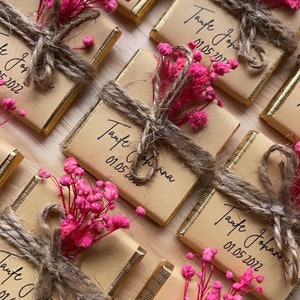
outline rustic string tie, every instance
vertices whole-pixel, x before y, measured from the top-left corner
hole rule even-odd
[[[34,266],[38,270],[37,275],[37,280],[34,291],[34,299],[43,300],[51,300],[54,293],[62,300],[69,299],[70,296],[77,300],[101,300],[108,299],[108,296],[102,291],[85,275],[64,256],[60,253],[60,230],[55,230],[53,235],[49,225],[49,215],[55,213],[63,217],[63,212],[57,205],[51,204],[46,207],[41,213],[39,217],[38,228],[38,236],[24,229],[24,225],[19,218],[8,207],[0,213],[0,236],[20,252],[22,256]]]
[[[268,61],[267,54],[263,46],[266,42],[266,41],[282,49],[285,53],[288,56],[292,55],[297,48],[297,37],[295,33],[291,31],[278,19],[257,0],[212,0],[237,18],[240,22],[240,31],[238,49],[239,47],[238,54],[246,59],[249,66],[255,69],[262,70],[267,65]],[[253,51],[258,55],[257,59],[253,55]]]
[[[235,201],[244,209],[251,212],[253,216],[268,223],[271,231],[274,236],[275,243],[281,254],[285,277],[292,286],[298,282],[299,270],[299,263],[298,248],[300,241],[300,211],[296,209],[290,194],[290,189],[294,181],[295,171],[297,167],[297,158],[294,152],[287,147],[277,144],[270,147],[263,156],[259,165],[259,176],[267,193],[260,191],[249,183],[238,178],[234,173],[227,169],[222,169],[217,173],[213,183],[215,189],[231,198]],[[280,180],[281,184],[279,192],[275,192],[274,188],[268,174],[268,161],[271,154],[276,152],[280,153],[283,159],[279,164],[279,168],[281,176]]]
[[[24,84],[28,87],[32,81],[36,87],[40,89],[48,89],[54,83],[55,69],[59,70],[69,79],[78,84],[82,84],[91,80],[94,74],[94,68],[87,62],[81,58],[79,54],[64,44],[64,40],[70,33],[73,29],[90,20],[96,19],[100,14],[100,12],[93,10],[84,11],[68,23],[57,28],[57,20],[60,1],[54,0],[54,7],[47,26],[37,23],[18,12],[15,8],[4,0],[0,0],[0,24],[6,27],[12,33],[18,35],[32,51],[32,57],[25,75]]]
[[[183,70],[162,99],[158,98],[162,95],[159,73],[159,69],[162,63],[158,64],[158,69],[155,75],[155,84],[153,89],[154,97],[153,106],[151,107],[131,98],[122,86],[115,81],[111,81],[106,84],[99,96],[105,103],[126,116],[132,121],[143,128],[143,132],[137,148],[135,157],[131,165],[130,171],[132,176],[137,182],[144,183],[148,182],[156,172],[158,164],[158,159],[157,142],[162,141],[167,143],[183,161],[189,169],[195,173],[200,178],[204,177],[209,178],[213,174],[215,162],[212,155],[196,144],[173,123],[168,120],[169,109],[188,79],[186,71],[192,60],[191,54],[188,54],[188,61]],[[155,161],[146,175],[139,175],[137,171],[138,163],[146,153],[151,153]],[[189,53],[190,49],[178,45],[176,49],[180,49]]]

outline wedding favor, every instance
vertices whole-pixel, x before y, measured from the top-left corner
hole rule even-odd
[[[25,86],[24,79],[32,58],[32,51],[23,40],[27,38],[25,33],[19,36],[0,22],[0,79],[4,79],[6,87],[10,90],[9,96],[16,99],[19,106],[27,112],[26,117],[19,118],[36,131],[43,134],[47,135],[54,127],[80,90],[84,85],[86,78],[82,78],[82,81],[77,79],[80,83],[76,84],[59,70],[54,70],[54,81],[49,88],[43,89],[36,87],[32,81],[30,86]],[[72,49],[75,55],[96,67],[97,67],[121,34],[116,25],[101,14],[99,17],[85,22],[81,25],[71,30],[66,38],[59,43],[60,52]],[[6,3],[11,4],[17,12],[22,14],[26,21],[22,30],[27,32],[28,35],[34,35],[35,30],[42,28],[42,24],[36,22],[38,6],[38,2],[31,0],[25,2],[12,0],[10,1],[0,1],[2,13],[12,19],[2,6]],[[61,66],[67,74],[71,71],[76,74],[79,64],[65,60]],[[43,50],[51,57],[50,49]],[[40,72],[36,67],[33,72]],[[48,46],[54,51],[55,48]],[[57,60],[56,54],[53,54]]]
[[[179,229],[178,235],[181,240],[200,254],[205,247],[218,248],[218,253],[214,260],[215,265],[224,271],[230,270],[235,274],[243,274],[248,268],[253,268],[255,275],[262,274],[265,278],[263,285],[263,293],[255,295],[261,299],[287,299],[293,292],[296,285],[291,285],[286,279],[283,266],[284,259],[275,242],[275,238],[271,234],[265,219],[255,219],[253,209],[244,209],[231,199],[212,188],[203,195]],[[226,168],[233,171],[238,177],[252,185],[260,191],[264,191],[263,184],[259,176],[258,169],[259,163],[263,155],[269,148],[274,143],[261,133],[253,131],[247,134],[227,163]],[[275,192],[279,189],[281,181],[278,164],[282,158],[279,154],[269,158],[268,172],[271,182],[275,182]],[[236,182],[230,181],[233,185],[229,187],[233,194],[238,194]],[[280,206],[275,203],[274,208]],[[284,237],[286,233],[281,233]]]
[[[151,8],[154,4],[156,0],[133,0],[129,1],[123,0],[119,0],[118,2],[118,6],[117,10],[123,15],[137,24],[141,21]]]
[[[160,225],[165,225],[171,218],[191,191],[198,178],[175,153],[173,149],[165,143],[160,142],[157,147],[157,165],[154,169],[153,177],[145,184],[141,183],[135,179],[130,171],[131,165],[137,152],[136,148],[141,137],[142,129],[125,114],[121,114],[115,109],[109,106],[100,99],[99,103],[84,118],[62,144],[62,149],[66,155],[75,157],[83,167],[97,178],[111,180],[117,185],[121,196],[135,206],[142,205],[147,210],[147,215]],[[240,124],[227,110],[212,103],[204,109],[209,115],[208,124],[198,132],[185,124],[180,127],[190,138],[193,142],[203,148],[205,159],[218,153]],[[152,106],[152,77],[155,71],[156,61],[153,54],[143,50],[139,50],[120,74],[117,79],[117,84],[125,88],[133,99],[137,99],[137,103],[144,103],[148,106]],[[141,172],[147,173],[155,164],[154,155],[150,153],[141,157]],[[169,133],[174,135],[173,143],[180,142],[179,134],[182,130],[173,128]],[[146,111],[148,107],[136,109],[141,112]],[[109,97],[112,101],[116,101],[118,96]],[[200,163],[203,157],[197,157]],[[182,151],[188,155],[186,148]]]
[[[112,296],[124,281],[128,275],[143,257],[146,253],[144,249],[122,230],[118,230],[100,241],[94,244],[89,248],[84,250],[77,259],[68,261],[71,264],[75,264],[94,284],[98,286],[106,293]],[[2,237],[0,240],[0,260],[7,268],[1,268],[0,273],[1,274],[0,291],[8,297],[13,298],[32,299],[34,286],[37,278],[37,272],[31,264],[14,247],[9,245]],[[57,188],[53,182],[41,180],[38,176],[34,176],[27,186],[12,205],[12,209],[15,213],[24,223],[24,230],[28,230],[33,234],[38,234],[37,225],[37,217],[47,205],[58,203],[60,199],[57,195]],[[57,222],[53,220],[50,226],[55,226]],[[45,260],[47,258],[45,251]],[[7,267],[11,271],[9,273]]]
[[[0,138],[0,187],[2,186],[11,175],[22,160],[23,158],[22,154],[13,146],[4,140]]]
[[[277,130],[287,138],[294,142],[296,140],[300,140],[300,122],[299,118],[298,113],[300,109],[300,101],[299,97],[300,91],[300,85],[299,81],[300,77],[300,70],[298,66],[292,75],[279,90],[270,103],[261,114],[261,118],[267,122],[271,126]]]
[[[198,48],[202,53],[205,59],[206,64],[210,65],[210,60],[213,56],[216,61],[226,61],[234,58],[238,58],[238,49],[239,43],[238,39],[240,28],[240,22],[230,13],[224,10],[220,6],[209,0],[194,0],[187,2],[184,0],[175,0],[171,7],[162,17],[152,30],[150,34],[151,38],[158,42],[167,42],[175,44],[186,43],[192,40],[196,42]],[[265,42],[265,38],[263,38],[263,47],[268,61],[265,67],[260,70],[252,68],[248,65],[244,59],[239,59],[239,68],[227,76],[219,78],[216,83],[221,88],[237,100],[249,106],[252,103],[279,63],[284,52],[271,44]],[[254,51],[251,55],[260,56]],[[257,56],[254,64],[260,60]]]

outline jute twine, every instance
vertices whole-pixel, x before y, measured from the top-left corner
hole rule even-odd
[[[265,194],[247,182],[242,180],[229,170],[224,168],[219,171],[213,182],[215,189],[223,194],[227,195],[243,208],[251,213],[255,217],[262,220],[268,224],[273,235],[277,246],[281,253],[285,276],[292,286],[298,282],[299,268],[298,246],[300,242],[300,211],[296,209],[290,195],[289,191],[291,186],[294,181],[295,172],[297,165],[297,158],[294,152],[287,147],[277,144],[269,148],[262,158],[259,167],[259,175],[266,191]],[[268,174],[268,159],[273,152],[279,152],[284,158],[279,165],[281,176],[281,184],[280,191],[276,193]]]
[[[6,27],[10,32],[18,35],[32,51],[32,57],[25,76],[24,83],[27,87],[32,81],[38,89],[47,89],[54,83],[54,70],[58,69],[68,78],[75,82],[81,84],[91,80],[94,74],[94,69],[89,63],[85,61],[73,50],[64,44],[64,40],[70,33],[73,29],[90,20],[96,19],[101,14],[95,10],[90,10],[83,12],[77,17],[71,20],[68,24],[57,27],[57,22],[59,6],[60,1],[54,0],[55,4],[47,25],[42,25],[35,22],[20,13],[12,6],[4,0],[0,0],[0,24]]]
[[[108,105],[125,115],[129,119],[143,128],[143,132],[140,139],[135,156],[131,165],[130,171],[132,176],[137,182],[144,183],[148,182],[156,172],[158,165],[158,156],[157,145],[159,141],[163,141],[169,145],[179,156],[189,169],[193,171],[198,177],[203,178],[204,174],[208,179],[213,173],[215,162],[212,155],[196,144],[174,124],[167,119],[171,105],[172,105],[189,79],[187,71],[192,61],[192,54],[191,50],[183,46],[175,46],[173,51],[184,51],[187,55],[187,61],[182,71],[173,83],[169,90],[165,92],[162,98],[162,88],[160,75],[161,61],[158,64],[158,68],[155,74],[153,93],[153,105],[150,107],[138,101],[131,98],[125,90],[115,81],[111,81],[106,84],[100,94],[100,98]],[[146,153],[154,156],[153,163],[146,175],[139,175],[137,170],[139,162]]]
[[[250,67],[260,70],[264,68],[267,64],[267,54],[263,46],[267,42],[271,43],[283,50],[287,56],[292,55],[296,49],[298,40],[296,34],[283,25],[281,21],[274,16],[270,10],[264,8],[262,4],[260,4],[258,0],[211,0],[236,17],[241,22],[240,27],[239,46],[239,55],[245,58]],[[257,54],[259,59],[253,57],[253,50]]]
[[[8,208],[1,212],[0,217],[0,236],[20,252],[22,256],[34,266],[37,270],[37,280],[34,291],[34,299],[41,300],[50,300],[54,293],[62,300],[68,299],[70,296],[74,299],[91,300],[101,300],[108,299],[108,296],[102,291],[85,275],[65,257],[60,252],[60,230],[55,230],[53,236],[49,224],[48,217],[50,213],[58,213],[63,216],[63,213],[58,206],[53,204],[46,207],[40,215],[38,227],[38,237],[32,233],[25,230],[21,220]]]

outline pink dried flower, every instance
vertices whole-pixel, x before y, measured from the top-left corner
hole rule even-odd
[[[146,211],[143,207],[139,206],[138,206],[135,211],[137,212],[135,213],[139,216],[145,216],[146,215]]]
[[[266,8],[273,8],[285,5],[289,6],[292,9],[296,10],[300,8],[300,0],[261,0],[258,2],[265,4],[266,6]]]
[[[157,77],[161,86],[160,98],[163,99],[171,90],[173,84],[185,69],[186,74],[183,88],[179,91],[177,96],[170,106],[166,107],[166,111],[170,111],[167,118],[178,126],[188,122],[192,128],[199,130],[205,126],[208,120],[208,115],[202,111],[215,100],[219,107],[223,107],[223,102],[217,99],[215,91],[212,85],[213,81],[234,69],[238,66],[238,62],[233,59],[226,62],[215,62],[214,58],[211,59],[211,63],[208,67],[201,63],[202,57],[202,53],[196,48],[197,44],[192,41],[188,43],[189,50],[184,50],[175,46],[173,47],[167,43],[160,43],[157,47],[159,54],[158,60],[160,66],[157,70],[160,75],[153,78],[153,85],[157,84]],[[188,65],[189,51],[192,51],[192,62]]]
[[[85,36],[83,39],[83,43],[86,48],[90,48],[95,44],[95,40],[94,37],[90,36]]]
[[[204,248],[202,255],[202,260],[198,254],[194,254],[190,252],[186,255],[188,259],[192,259],[196,257],[199,257],[201,265],[201,270],[198,274],[199,281],[197,283],[197,287],[198,291],[196,300],[242,300],[242,295],[247,294],[253,291],[250,287],[253,283],[254,278],[257,283],[261,283],[265,278],[261,275],[254,276],[254,272],[252,268],[248,269],[239,279],[237,282],[233,283],[229,291],[222,295],[222,291],[223,285],[220,281],[210,282],[214,271],[214,266],[210,263],[217,253],[217,248]],[[191,279],[195,273],[195,269],[192,265],[188,264],[182,268],[182,274],[185,280],[184,287],[184,291],[183,300],[189,299],[188,294],[188,290],[191,284]],[[231,281],[234,276],[231,271],[226,271],[226,278]],[[262,293],[263,290],[261,286],[255,288],[256,292]]]
[[[114,184],[108,181],[104,182],[98,180],[94,186],[83,178],[85,172],[82,168],[78,166],[78,162],[75,158],[71,157],[65,160],[64,167],[65,173],[58,180],[46,170],[42,168],[38,170],[38,175],[44,179],[51,179],[57,187],[62,200],[65,217],[61,222],[60,228],[61,232],[61,245],[63,254],[69,258],[73,258],[86,248],[118,229],[130,227],[130,222],[126,216],[120,214],[114,215],[109,214],[115,207],[115,202],[118,198],[118,189]],[[140,207],[137,209],[141,216],[144,210]]]

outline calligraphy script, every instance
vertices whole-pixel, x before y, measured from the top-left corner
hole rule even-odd
[[[25,272],[24,267],[21,263],[23,259],[22,256],[16,254],[5,250],[0,250],[0,300],[5,300],[28,299],[32,299],[32,293],[34,289],[34,284],[27,281]]]
[[[97,140],[105,143],[105,147],[108,147],[109,152],[109,156],[106,158],[105,163],[114,169],[118,173],[122,174],[127,179],[139,187],[141,184],[134,179],[130,172],[130,166],[136,153],[136,150],[125,149],[130,147],[130,139],[131,135],[125,131],[132,129],[131,126],[122,122],[112,119],[108,119],[109,126],[102,133],[98,135]],[[159,165],[155,170],[156,174],[160,175],[164,179],[171,183],[175,182],[175,177],[166,170]],[[155,156],[146,154],[141,157],[141,167],[153,167]],[[124,155],[124,151],[126,151],[124,159],[120,159],[120,155]]]
[[[23,83],[18,82],[17,78],[23,77],[18,74],[23,74],[27,71],[28,67],[29,52],[25,51],[17,54],[15,50],[19,48],[15,45],[18,40],[6,32],[0,32],[0,79],[4,81],[4,86],[6,86],[9,90],[15,94],[20,94],[20,91],[24,89]]]
[[[237,35],[234,28],[230,27],[226,28],[226,24],[224,24],[224,17],[219,15],[213,10],[197,5],[193,5],[193,10],[189,16],[183,21],[183,25],[191,25],[195,28],[195,32],[196,37],[193,37],[198,49],[205,55],[210,57],[214,57],[215,61],[227,61],[228,59],[224,54],[224,49],[229,49],[238,50],[238,40]],[[216,20],[218,20],[218,22],[222,22],[222,26],[217,27]],[[217,28],[222,28],[221,31]]]
[[[231,239],[236,238],[235,244],[240,243],[246,252],[254,247],[256,247],[259,251],[264,252],[273,257],[278,259],[278,260],[282,259],[280,251],[276,248],[275,244],[274,237],[269,237],[267,228],[258,228],[257,232],[251,232],[249,224],[250,223],[244,210],[236,206],[224,202],[224,206],[226,209],[225,213],[220,216],[213,224],[215,226],[222,226],[224,229],[227,237],[235,233],[235,236]],[[242,217],[239,216],[242,215]]]

